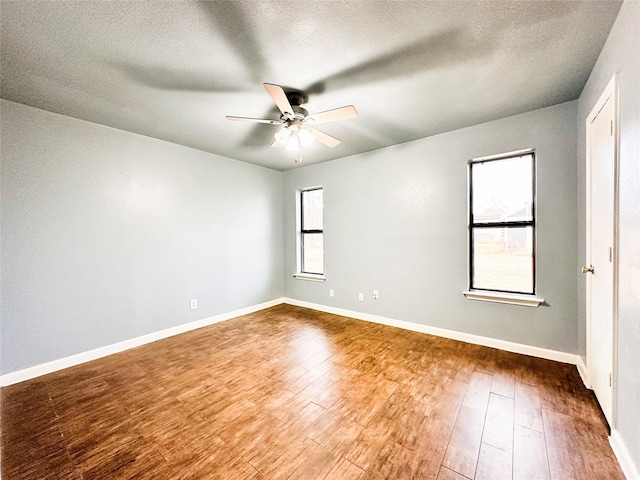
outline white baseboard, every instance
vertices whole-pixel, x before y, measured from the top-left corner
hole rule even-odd
[[[640,480],[640,474],[630,457],[629,453],[620,436],[617,430],[612,429],[609,439],[610,444],[627,480]]]
[[[503,350],[561,362],[576,365],[584,382],[586,369],[580,356],[573,354],[460,332],[354,311],[287,298],[280,298],[271,301],[199,320],[117,343],[49,362],[0,376],[0,386],[7,386],[70,367],[159,340],[251,313],[283,303],[299,306],[325,312],[400,328]]]
[[[289,298],[283,298],[284,303],[367,321],[432,335],[503,350],[575,365],[579,365],[582,361],[579,355],[532,346],[460,332],[395,319],[312,303]]]
[[[586,366],[581,356],[578,356],[578,361],[576,365],[581,378],[586,388],[591,389],[592,389],[588,374],[588,371]]]
[[[10,373],[0,376],[0,386],[7,386],[77,365],[159,340],[204,327],[240,316],[245,315],[283,303],[283,299],[279,298],[274,300],[210,317],[127,340],[70,356]]]

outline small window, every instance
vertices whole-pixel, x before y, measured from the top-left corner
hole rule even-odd
[[[535,161],[534,152],[528,151],[496,157],[474,160],[469,163],[469,290],[481,290],[514,294],[535,294]]]
[[[324,275],[323,221],[323,191],[322,187],[317,187],[300,191],[300,226],[299,249],[299,272],[303,274]]]

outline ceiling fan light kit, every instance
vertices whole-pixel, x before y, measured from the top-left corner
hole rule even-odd
[[[315,137],[311,129],[305,126],[290,125],[292,126],[286,126],[281,130],[278,131],[274,136],[276,141],[282,146],[284,146],[289,150],[309,145],[314,141]]]
[[[230,120],[265,124],[284,127],[274,134],[275,141],[270,145],[275,148],[284,146],[288,149],[297,150],[295,160],[296,164],[302,162],[302,147],[306,147],[316,140],[330,147],[334,147],[339,144],[340,140],[310,126],[316,124],[325,123],[357,117],[357,112],[354,106],[350,105],[341,107],[312,115],[305,109],[299,106],[307,101],[307,95],[302,92],[295,91],[286,93],[281,86],[264,82],[265,88],[282,114],[279,120],[250,118],[246,117],[226,116]]]

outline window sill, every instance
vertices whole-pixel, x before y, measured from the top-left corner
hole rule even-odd
[[[320,274],[319,274],[297,273],[293,275],[293,277],[298,279],[310,281],[323,282],[326,280],[325,276]]]
[[[464,291],[463,293],[467,299],[473,300],[511,304],[533,307],[537,307],[544,302],[544,299],[538,298],[533,295],[519,294],[512,294],[499,292],[483,291],[471,290],[473,291]]]

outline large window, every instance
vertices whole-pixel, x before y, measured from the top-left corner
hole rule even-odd
[[[469,165],[469,228],[470,290],[480,290],[518,294],[535,294],[535,156],[532,150],[471,161]]]
[[[299,272],[303,274],[324,275],[323,221],[323,191],[322,187],[316,187],[300,191],[300,218],[299,257]]]

